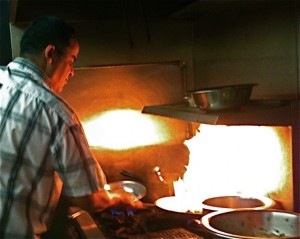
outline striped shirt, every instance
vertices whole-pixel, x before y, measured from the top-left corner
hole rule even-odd
[[[57,95],[51,91],[47,84],[49,79],[43,71],[24,58],[17,58],[5,67],[1,67],[0,72],[0,205],[0,238],[35,238],[46,231],[52,218],[58,200],[61,193],[65,195],[75,197],[87,195],[100,189],[106,182],[105,176],[97,161],[93,156],[90,150],[81,124],[77,116],[70,106]]]

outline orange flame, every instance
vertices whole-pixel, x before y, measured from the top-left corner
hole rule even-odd
[[[200,125],[200,133],[197,133],[195,137],[185,142],[190,151],[190,161],[187,170],[182,179],[174,182],[174,189],[176,197],[184,198],[185,200],[189,200],[190,210],[202,210],[199,207],[199,200],[213,196],[236,194],[265,195],[280,188],[284,184],[286,171],[283,157],[284,151],[276,132],[273,127],[261,126],[222,126]]]
[[[164,134],[163,125],[158,123],[147,115],[140,114],[140,111],[129,109],[118,109],[106,111],[83,122],[83,125],[90,147],[100,147],[115,150],[122,150],[134,148],[142,146],[159,144],[168,141],[168,135]]]

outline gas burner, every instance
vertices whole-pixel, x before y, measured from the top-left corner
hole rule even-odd
[[[121,211],[109,209],[102,212],[95,213],[93,217],[96,223],[101,230],[109,235],[114,235],[118,238],[130,238],[129,236],[143,233],[150,230],[147,226],[146,219],[153,216],[155,213],[153,208],[146,208],[144,209],[130,209]]]
[[[78,239],[90,239],[94,238],[115,239],[155,239],[159,238],[172,239],[182,239],[186,238],[193,239],[214,239],[194,225],[189,224],[190,220],[185,217],[168,212],[157,207],[153,204],[147,204],[146,208],[140,209],[118,211],[108,209],[91,215],[83,210],[75,211],[70,217],[73,221],[79,235]]]
[[[126,215],[128,216],[133,215],[137,213],[137,210],[135,209],[130,209],[122,211],[111,209],[109,210],[111,215],[114,216],[126,216]]]

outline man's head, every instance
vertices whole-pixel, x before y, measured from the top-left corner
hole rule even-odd
[[[79,50],[79,44],[77,35],[74,29],[60,18],[48,16],[42,16],[34,20],[25,31],[20,44],[20,56],[29,59],[40,67],[49,76],[50,80],[48,83],[52,90],[58,93],[62,91],[63,87],[67,82],[68,78],[74,76],[74,70],[73,63],[76,61]]]

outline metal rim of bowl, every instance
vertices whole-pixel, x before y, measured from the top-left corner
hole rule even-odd
[[[209,199],[209,198],[203,201],[202,204],[202,208],[207,210],[214,211],[228,211],[242,209],[247,209],[260,210],[274,207],[276,203],[275,202],[275,201],[270,198],[263,196],[256,197],[252,196],[234,195],[224,195],[226,196],[211,197],[213,198],[232,197],[240,197],[241,199],[245,198],[246,199],[255,199],[260,201],[264,204],[261,206],[249,208],[231,208],[212,206],[208,205],[203,202]]]
[[[256,84],[242,84],[238,85],[228,85],[217,87],[205,88],[201,89],[191,92],[192,99],[196,107],[200,108],[202,110],[214,112],[236,109],[247,103],[250,99],[253,88]]]
[[[201,88],[193,91],[190,91],[191,94],[200,93],[206,93],[218,90],[232,90],[234,88],[251,88],[257,85],[256,83],[250,83],[248,84],[240,84],[230,85],[218,86],[205,88]]]
[[[300,214],[295,212],[286,211],[277,209],[267,209],[261,210],[241,209],[237,209],[239,210],[223,211],[218,211],[212,212],[203,216],[201,219],[201,223],[206,230],[214,235],[215,235],[222,238],[226,238],[233,239],[231,238],[242,239],[257,239],[260,237],[252,236],[247,236],[234,234],[219,230],[215,228],[210,225],[210,220],[215,217],[226,214],[244,212],[267,212],[282,213],[294,215],[297,217],[300,217]],[[297,236],[295,237],[290,237],[282,236],[284,237],[279,237],[282,238],[290,239],[293,238],[298,238]]]

